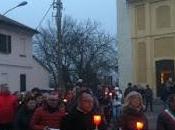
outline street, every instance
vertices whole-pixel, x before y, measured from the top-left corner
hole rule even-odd
[[[156,123],[158,115],[163,109],[163,105],[161,101],[158,99],[156,99],[153,104],[153,112],[145,112],[146,115],[148,119],[149,125],[149,130],[156,130]]]

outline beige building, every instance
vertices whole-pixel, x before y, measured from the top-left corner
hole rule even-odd
[[[175,0],[117,0],[118,12],[118,24],[119,54],[119,62],[120,86],[126,86],[128,82],[132,82],[135,84],[149,84],[153,89],[155,95],[159,95],[161,86],[164,83],[170,78],[174,79],[175,69],[174,71],[175,55]]]

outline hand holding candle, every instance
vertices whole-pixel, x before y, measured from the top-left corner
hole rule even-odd
[[[144,125],[143,122],[137,122],[136,124],[137,130],[142,130]]]
[[[96,130],[98,130],[98,125],[100,125],[101,121],[101,115],[94,115],[93,118],[94,123],[96,126]]]

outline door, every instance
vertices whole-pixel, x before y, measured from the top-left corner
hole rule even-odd
[[[159,60],[161,61],[156,61],[156,84],[157,92],[157,96],[160,96],[161,90],[161,88],[164,83],[167,83],[165,82],[171,78],[174,82],[174,60]]]
[[[20,74],[20,91],[26,91],[26,74]]]

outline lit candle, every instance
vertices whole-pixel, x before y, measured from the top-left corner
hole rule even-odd
[[[96,126],[97,128],[98,126],[101,122],[101,115],[94,115],[93,118],[94,123]]]
[[[142,130],[144,125],[142,122],[137,122],[136,124],[137,130]]]
[[[67,103],[67,99],[63,99],[63,102]]]
[[[109,96],[112,96],[112,93],[110,91]]]

